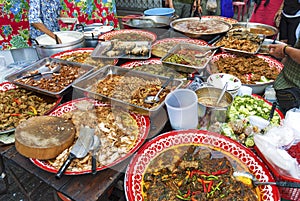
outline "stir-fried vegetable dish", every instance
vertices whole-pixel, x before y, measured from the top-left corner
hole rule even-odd
[[[0,91],[0,111],[1,109],[0,118],[0,132],[5,131],[13,129],[22,121],[27,119],[33,116],[43,115],[51,110],[54,106],[57,100],[57,99],[52,98],[36,94],[30,91],[19,88],[6,91]]]
[[[145,201],[152,201],[189,200],[193,201],[200,200],[248,200],[258,200],[258,196],[253,188],[239,181],[233,176],[234,168],[239,166],[238,162],[223,153],[219,151],[194,145],[184,145],[182,146],[176,146],[173,148],[164,151],[150,162],[143,176],[142,186],[143,196]]]

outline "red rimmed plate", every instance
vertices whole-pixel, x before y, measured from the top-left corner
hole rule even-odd
[[[228,23],[233,24],[239,23],[238,22],[238,20],[231,18],[224,17],[220,16],[202,16],[203,19],[213,19],[222,20]]]
[[[165,150],[180,145],[192,145],[192,144],[210,148],[211,149],[221,151],[248,168],[251,173],[260,181],[274,181],[272,175],[262,161],[250,150],[238,143],[230,139],[219,134],[201,130],[182,130],[180,131],[172,131],[161,135],[153,139],[142,146],[134,156],[127,169],[125,175],[125,193],[127,200],[133,200],[140,201],[144,200],[142,194],[141,181],[142,183],[143,174],[146,169],[149,162]],[[280,196],[277,187],[268,185],[258,187],[260,201],[280,201]]]
[[[113,166],[128,158],[130,156],[143,144],[149,132],[150,126],[150,120],[148,116],[141,115],[134,113],[130,113],[131,117],[135,120],[138,126],[139,132],[135,143],[127,154],[118,158],[112,162],[106,165],[100,166],[102,167],[97,167],[97,171],[100,171]],[[76,104],[82,101],[88,101],[92,103],[96,106],[105,107],[109,107],[110,105],[99,102],[100,101],[85,98],[81,98],[79,99],[73,100],[65,103],[56,108],[56,109],[49,114],[52,116],[61,116],[66,113],[77,109]],[[30,159],[35,165],[44,170],[53,173],[57,173],[58,169],[57,169],[47,160],[41,160],[30,158]],[[70,170],[66,170],[65,175],[77,175],[91,173],[90,167],[89,169],[69,171]],[[101,146],[99,151],[100,153],[101,151]]]
[[[164,38],[166,39],[158,40],[152,44],[152,54],[155,56],[160,57],[164,57],[168,52],[168,51],[176,45],[180,43],[188,43],[195,44],[203,46],[209,45],[208,44],[206,41],[197,39],[183,38]]]
[[[2,92],[6,92],[12,90],[14,90],[18,87],[12,83],[8,82],[2,82],[4,83],[0,83],[0,91]],[[62,97],[59,98],[49,97],[49,100],[53,100],[53,103],[55,103],[49,110],[44,113],[47,114],[48,114],[56,108],[60,103],[62,99]],[[10,133],[15,131],[15,128],[7,130],[5,130],[1,131],[0,129],[0,134]],[[41,95],[42,97],[46,97],[45,95]],[[38,94],[34,92],[35,95],[39,95]],[[29,115],[28,119],[30,117]],[[29,91],[28,89],[27,91]],[[15,98],[17,98],[16,96]],[[4,112],[3,113],[4,115]]]
[[[51,58],[54,58],[66,60],[73,62],[83,63],[92,65],[98,68],[105,67],[103,66],[110,65],[116,65],[118,61],[118,59],[107,59],[103,58],[99,59],[92,59],[91,56],[92,51],[93,53],[94,48],[75,48],[77,49],[68,50],[64,51],[51,55]]]
[[[106,40],[118,39],[124,41],[148,41],[153,42],[156,40],[157,36],[155,33],[149,31],[133,29],[126,29],[122,30],[117,30],[105,33],[99,36],[99,39],[108,41]]]

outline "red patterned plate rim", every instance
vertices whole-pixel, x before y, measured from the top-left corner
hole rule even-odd
[[[161,62],[160,58],[149,58],[151,59],[143,60],[136,60],[125,62],[125,63],[120,65],[120,67],[126,68],[130,69],[135,67],[138,66],[152,64],[162,64],[162,60]]]
[[[229,23],[234,24],[238,23],[238,20],[231,18],[224,17],[220,16],[202,16],[202,18],[215,19],[217,19],[225,21]]]
[[[0,83],[0,91],[4,92],[6,91],[13,90],[17,88],[17,86],[12,83],[8,82],[4,82]],[[62,97],[59,97],[56,101],[56,102],[51,109],[46,112],[45,114],[48,114],[54,110],[60,103],[62,99]],[[14,129],[12,129],[0,132],[0,134],[10,133],[15,131],[15,127]]]
[[[264,55],[258,54],[254,55],[255,56],[259,57],[257,58],[262,58],[263,60],[269,64],[270,68],[275,68],[279,70],[280,72],[283,69],[284,65],[280,62],[275,59]],[[228,57],[236,57],[237,55],[229,53],[222,52],[222,53],[215,54],[212,58],[211,61],[212,62],[218,61],[221,56]],[[256,85],[255,86],[268,84],[274,82],[273,79],[272,81],[266,82],[262,82],[255,84],[246,84],[250,86],[252,85]]]
[[[55,54],[51,55],[51,58],[56,58],[60,59],[61,57],[61,56],[74,53],[79,52],[88,51],[86,52],[91,52],[95,49],[93,47],[90,47],[86,48],[78,48],[70,50],[63,51]],[[118,59],[114,59],[114,61],[113,65],[116,65],[118,61]]]
[[[132,148],[125,156],[119,158],[112,163],[108,165],[100,167],[97,167],[97,171],[100,171],[106,169],[115,165],[123,161],[133,154],[144,142],[149,132],[150,126],[150,120],[148,116],[146,116],[130,112],[131,116],[137,121],[139,128],[139,135],[135,145]],[[69,112],[76,109],[76,108],[75,104],[81,101],[86,100],[91,101],[95,106],[99,106],[108,107],[111,105],[102,103],[99,101],[86,98],[80,98],[65,103],[61,105],[51,112],[49,115],[54,116],[60,116],[67,112]],[[53,173],[57,173],[58,169],[55,169],[51,164],[46,161],[32,158],[29,159],[38,167],[46,171]],[[64,174],[67,175],[77,175],[91,173],[91,170],[73,171],[66,170]]]
[[[155,157],[167,148],[174,146],[185,144],[195,144],[203,146],[215,147],[219,150],[226,152],[248,167],[250,171],[254,174],[259,181],[274,181],[274,179],[266,166],[253,152],[237,142],[220,134],[202,130],[181,130],[177,131],[171,131],[160,135],[145,143],[137,152],[133,157],[129,165],[126,170],[124,183],[125,187],[125,193],[127,200],[136,200],[142,201],[143,199],[141,191],[141,184],[143,172],[144,172],[148,163]],[[259,187],[260,193],[260,200],[265,201],[279,201],[280,197],[278,189],[276,186],[267,185]]]
[[[182,42],[191,43],[204,46],[206,46],[209,44],[206,41],[198,39],[185,38],[181,37],[176,37],[178,38],[166,38],[159,40],[155,41],[152,45],[152,49],[161,44],[170,42],[174,42],[174,41],[178,42]],[[160,57],[160,55],[158,55],[152,51],[152,54],[155,56]]]
[[[99,39],[102,40],[109,40],[110,38],[110,37],[123,33],[136,33],[147,36],[152,39],[152,43],[153,42],[157,39],[157,35],[154,33],[149,31],[143,30],[129,29],[126,29],[122,30],[116,30],[109,32],[103,34],[99,36]]]

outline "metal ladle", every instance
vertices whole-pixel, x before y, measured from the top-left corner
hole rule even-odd
[[[218,99],[216,103],[216,106],[218,106],[224,95],[227,89],[228,83],[227,81],[224,86]]]
[[[162,86],[155,96],[147,96],[144,101],[146,103],[152,104],[158,102],[159,102],[160,98],[159,100],[159,95],[169,84],[174,78],[173,74]]]
[[[286,182],[282,181],[266,182],[262,182],[257,180],[254,176],[254,175],[248,172],[234,172],[233,175],[236,179],[250,186],[256,187],[260,185],[274,185],[282,187],[295,188],[300,188],[300,184],[296,182]]]

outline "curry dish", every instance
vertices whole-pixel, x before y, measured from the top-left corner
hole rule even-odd
[[[143,175],[142,188],[143,197],[145,201],[169,201],[173,200],[177,201],[188,200],[194,201],[199,200],[245,200],[250,201],[259,200],[258,196],[256,193],[255,189],[237,180],[233,175],[234,169],[238,162],[234,162],[221,152],[212,149],[194,145],[183,145],[181,146],[176,146],[163,152],[151,161],[148,166]]]

